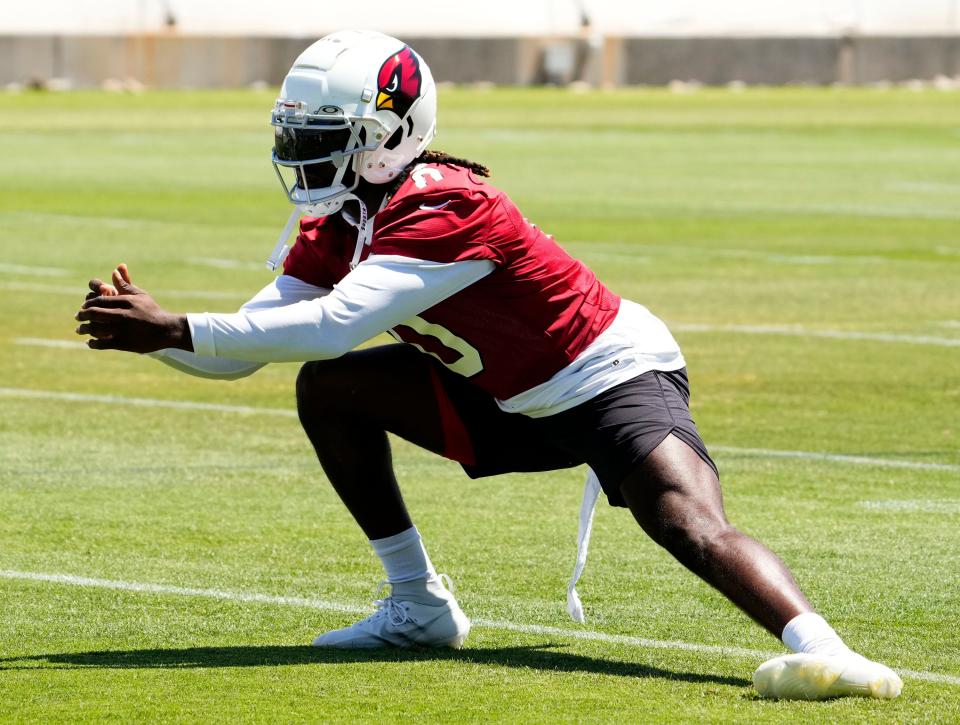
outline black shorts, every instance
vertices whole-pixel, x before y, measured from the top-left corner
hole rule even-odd
[[[446,455],[460,462],[468,475],[475,478],[511,472],[549,471],[587,464],[594,470],[611,505],[626,506],[619,489],[622,481],[671,433],[691,447],[717,473],[717,468],[700,437],[689,411],[689,386],[685,369],[670,372],[650,371],[618,385],[569,410],[542,419],[503,412],[489,394],[437,364],[434,368],[434,383],[446,439]]]

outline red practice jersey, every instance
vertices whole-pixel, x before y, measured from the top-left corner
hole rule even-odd
[[[390,331],[393,336],[433,356],[497,398],[505,400],[548,380],[571,362],[611,324],[619,308],[620,298],[609,291],[588,267],[565,252],[552,238],[525,220],[506,194],[475,177],[469,170],[443,163],[417,166],[383,210],[372,219],[373,238],[363,255],[396,255],[437,262],[491,260],[495,271]],[[285,273],[317,286],[331,287],[347,274],[357,240],[357,229],[338,215],[302,219],[300,233],[284,265]]]

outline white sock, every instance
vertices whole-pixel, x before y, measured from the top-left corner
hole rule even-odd
[[[807,612],[799,615],[790,620],[784,628],[781,638],[785,645],[795,652],[800,653],[835,655],[848,655],[851,651],[828,623],[819,615],[813,612]]]
[[[415,526],[393,536],[369,541],[371,545],[383,564],[388,581],[392,584],[417,580],[428,580],[436,578],[436,572],[423,545],[419,532]]]

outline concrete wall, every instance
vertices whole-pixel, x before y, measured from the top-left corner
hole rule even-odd
[[[530,84],[552,79],[566,81],[581,73],[592,80],[615,84],[664,84],[674,80],[694,80],[713,85],[737,81],[753,84],[813,83],[862,83],[960,76],[960,36],[930,37],[776,38],[609,38],[584,61],[586,44],[574,38],[403,38],[427,58],[438,81],[462,83]],[[107,79],[134,79],[150,87],[237,87],[260,81],[278,84],[298,53],[310,43],[309,38],[209,37],[157,34],[122,36],[0,36],[0,85],[67,78],[77,87],[97,86]],[[545,72],[549,56],[575,58],[577,68],[567,73]],[[566,44],[570,53],[554,53]]]
[[[852,67],[852,82],[863,83],[932,78],[936,76],[960,77],[960,36],[924,37],[862,37],[853,40]]]
[[[837,81],[839,41],[829,38],[636,38],[624,40],[624,81],[629,84],[666,84],[673,80],[694,80],[707,84],[724,84],[734,80],[750,84],[769,84],[802,83],[827,84]]]

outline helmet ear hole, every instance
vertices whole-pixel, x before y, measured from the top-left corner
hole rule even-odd
[[[391,150],[395,148],[402,142],[404,134],[402,128],[398,128],[390,137],[384,144],[384,148]]]

